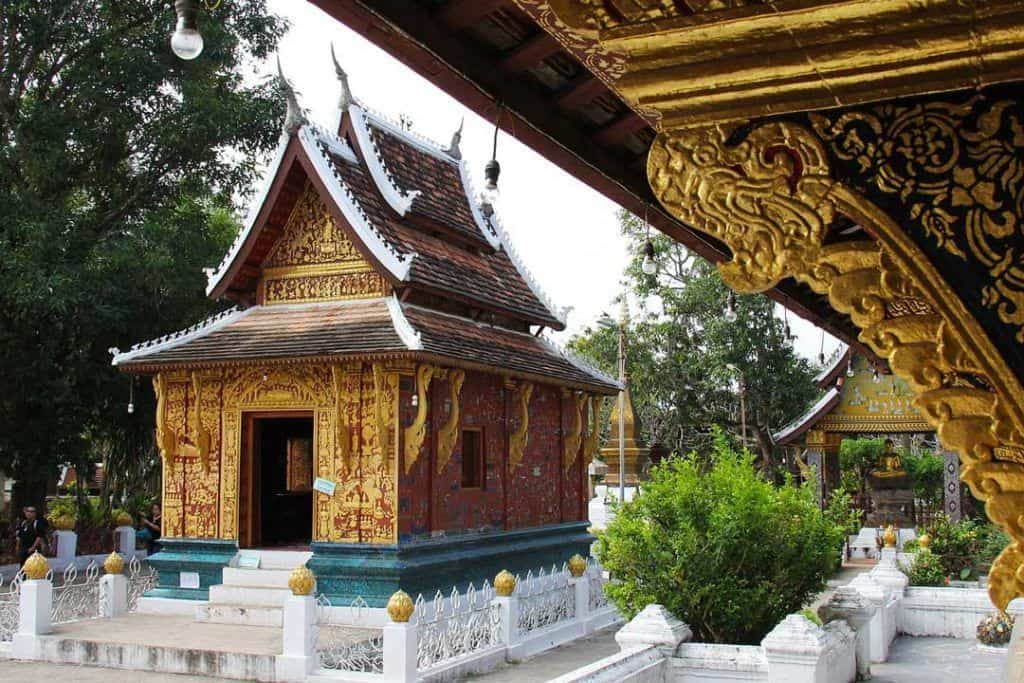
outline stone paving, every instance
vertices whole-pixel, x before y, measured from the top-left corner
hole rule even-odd
[[[489,673],[468,677],[467,681],[491,683],[541,683],[569,672],[620,651],[613,637],[621,626],[614,626],[597,632],[590,636],[561,646],[519,663],[505,666]]]
[[[980,651],[972,639],[898,637],[894,643],[888,662],[871,665],[873,683],[1002,683],[1005,654]]]
[[[92,667],[0,660],[0,681],[7,683],[39,683],[46,680],[57,680],[78,683],[136,683],[142,679],[147,683],[211,683],[213,679],[205,677]]]

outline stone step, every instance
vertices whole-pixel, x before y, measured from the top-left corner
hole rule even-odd
[[[283,610],[280,606],[270,605],[241,605],[218,603],[204,603],[195,607],[195,618],[196,622],[248,626],[260,626],[281,628],[283,624]]]
[[[56,636],[46,636],[41,639],[41,659],[48,662],[165,673],[198,675],[226,679],[257,681],[275,681],[275,656],[268,654],[191,649],[177,647],[89,640]]]
[[[238,606],[251,606],[255,607],[266,606],[283,606],[287,598],[292,593],[289,589],[276,586],[238,586],[222,584],[210,586],[209,593],[209,603],[228,604]]]
[[[269,586],[283,588],[288,588],[288,580],[291,570],[287,569],[243,569],[228,567],[223,569],[223,584],[231,586],[260,587]]]
[[[260,558],[260,569],[268,569],[291,570],[306,563],[312,556],[311,551],[258,550]]]

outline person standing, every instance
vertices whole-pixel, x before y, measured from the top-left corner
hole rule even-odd
[[[149,517],[144,515],[142,518],[143,529],[149,532],[146,539],[147,553],[150,556],[159,551],[161,546],[158,541],[161,536],[162,521],[161,506],[159,503],[153,503]]]
[[[38,517],[37,509],[33,506],[26,506],[23,510],[24,519],[19,523],[16,532],[16,546],[19,559],[19,564],[23,566],[29,557],[37,551],[44,554],[46,548],[47,524],[45,520]]]

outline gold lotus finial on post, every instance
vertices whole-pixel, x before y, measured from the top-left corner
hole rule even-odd
[[[894,526],[890,524],[886,529],[884,533],[883,538],[884,543],[886,548],[892,548],[896,547],[897,539],[897,535],[895,531]]]
[[[408,623],[415,609],[415,605],[409,594],[402,590],[398,590],[390,597],[386,606],[388,614],[393,622],[400,623]]]
[[[315,583],[315,576],[311,570],[303,564],[292,570],[289,576],[288,585],[294,596],[307,596],[312,593]]]
[[[579,554],[574,554],[568,561],[568,569],[573,577],[578,578],[582,576],[586,570],[588,561]]]
[[[496,575],[494,582],[494,588],[497,595],[501,597],[507,597],[512,595],[516,588],[517,582],[516,578],[510,571],[503,570]]]
[[[929,534],[925,533],[918,538],[918,547],[927,549],[930,545],[932,540]]]
[[[22,569],[26,578],[32,580],[38,580],[42,579],[47,575],[49,568],[46,558],[36,550],[25,562]]]
[[[115,551],[105,558],[103,565],[104,569],[107,574],[122,574],[124,566],[124,561],[121,555]]]

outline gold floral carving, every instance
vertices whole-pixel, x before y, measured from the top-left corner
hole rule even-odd
[[[427,364],[420,364],[416,371],[417,413],[412,424],[404,430],[404,454],[405,472],[409,473],[413,464],[417,461],[425,438],[428,413],[428,389],[435,370],[434,366]]]
[[[209,459],[211,448],[212,436],[210,430],[203,424],[202,415],[202,386],[200,375],[195,370],[191,374],[191,382],[194,395],[194,401],[192,413],[192,437],[182,437],[181,453],[187,457],[198,458],[203,467],[204,473],[209,473],[210,469]]]
[[[348,397],[343,388],[343,365],[331,365],[332,383],[335,398],[333,427],[335,442],[335,450],[342,463],[346,466],[350,466],[351,444],[351,437],[349,425],[346,415],[345,404]]]
[[[827,297],[835,310],[848,315],[861,331],[860,339],[888,361],[894,373],[906,381],[916,396],[914,404],[935,428],[944,447],[960,452],[963,479],[986,504],[988,516],[1010,534],[1013,543],[997,558],[990,576],[990,598],[1001,608],[1024,590],[1024,465],[996,457],[999,452],[1019,453],[1023,445],[1024,395],[1019,381],[953,290],[901,228],[875,205],[831,178],[820,141],[807,129],[792,123],[770,123],[755,128],[741,141],[730,140],[730,132],[718,127],[659,134],[648,159],[648,176],[654,192],[663,205],[676,216],[725,242],[734,258],[720,267],[724,280],[740,291],[762,291],[790,275]],[[838,212],[859,223],[877,239],[824,244],[826,229]],[[927,304],[917,315],[893,315],[892,301],[918,300]]]
[[[373,363],[372,372],[374,387],[374,417],[376,422],[378,447],[381,455],[383,456],[390,452],[390,431],[387,418],[390,414],[388,393],[385,391],[386,385],[385,369],[382,363]]]
[[[614,28],[627,24],[638,24],[652,21],[746,6],[758,0],[550,0],[549,4],[557,16],[571,28],[585,32],[595,32],[601,30]]]
[[[448,381],[450,408],[448,417],[438,432],[436,473],[441,474],[452,456],[458,436],[460,421],[460,394],[465,378],[465,371],[458,369],[448,370]]]
[[[583,411],[585,399],[580,393],[573,392],[569,398],[571,425],[569,430],[564,439],[562,464],[564,470],[568,471],[577,458],[582,441],[583,429]]]
[[[264,267],[274,267],[352,262],[365,263],[360,253],[335,220],[313,186],[308,184],[294,207],[282,233],[264,261]]]
[[[592,462],[599,448],[601,431],[601,415],[605,397],[600,395],[591,395],[589,399],[590,406],[589,411],[590,426],[584,445],[584,463],[587,467]]]
[[[531,382],[521,382],[518,391],[519,415],[519,424],[509,437],[509,459],[508,464],[510,472],[514,471],[515,467],[523,460],[528,442],[529,430],[529,404],[533,386]]]
[[[386,292],[386,285],[381,275],[375,272],[356,272],[350,273],[315,274],[276,278],[269,278],[264,281],[264,300],[266,304],[283,303],[297,303],[322,300],[341,300],[383,296]]]

